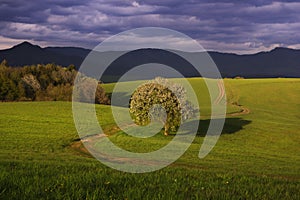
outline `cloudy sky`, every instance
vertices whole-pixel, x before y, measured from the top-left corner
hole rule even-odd
[[[92,48],[105,39],[120,32],[135,28],[150,26],[168,28],[181,32],[196,40],[206,49],[226,52],[245,53],[251,53],[271,49],[278,46],[294,48],[300,48],[300,2],[290,0],[282,1],[257,0],[241,1],[216,0],[218,1],[200,0],[95,0],[26,0],[0,0],[0,49],[7,48],[25,40],[43,46],[72,46]]]

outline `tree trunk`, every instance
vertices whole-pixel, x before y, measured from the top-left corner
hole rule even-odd
[[[168,130],[169,132],[169,127],[167,123],[165,122],[166,123],[164,129],[164,135],[167,136],[169,135]]]

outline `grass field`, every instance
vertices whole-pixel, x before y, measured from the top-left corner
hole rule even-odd
[[[217,144],[209,155],[203,159],[198,159],[198,154],[209,120],[201,117],[199,133],[188,150],[182,157],[170,166],[155,172],[140,174],[133,174],[121,172],[108,168],[92,157],[71,146],[78,138],[72,116],[72,104],[68,102],[30,102],[0,103],[0,199],[300,199],[300,191],[300,79],[247,79],[241,80],[225,79],[226,90],[230,99],[250,109],[250,113],[245,115],[227,116],[223,132]],[[106,133],[110,134],[109,138],[117,145],[132,151],[141,152],[153,150],[166,144],[172,136],[167,137],[156,135],[150,139],[138,139],[128,136],[120,131],[112,131],[114,126],[109,106],[97,105],[97,116]],[[194,78],[189,80],[201,98],[205,98],[205,90],[202,79]],[[239,108],[229,105],[228,112],[237,112]],[[109,93],[112,89],[113,84],[104,86]],[[203,113],[209,113],[209,109],[204,109]]]

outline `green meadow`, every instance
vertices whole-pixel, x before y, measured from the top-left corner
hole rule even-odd
[[[80,142],[73,120],[71,102],[8,102],[0,103],[0,199],[300,199],[300,79],[224,79],[227,97],[227,115],[222,133],[215,147],[204,159],[198,159],[198,153],[210,121],[210,103],[206,87],[202,78],[192,78],[188,79],[195,91],[199,100],[201,115],[198,132],[193,142],[183,156],[171,165],[158,171],[141,174],[133,174],[118,171],[105,166],[86,152]],[[116,128],[111,112],[110,106],[96,105],[97,115],[100,124],[110,140],[120,147],[135,152],[149,152],[160,148],[168,143],[174,136],[165,137],[161,134],[145,139],[131,137]],[[114,84],[105,84],[106,93],[112,93]],[[246,107],[249,112],[242,112]]]

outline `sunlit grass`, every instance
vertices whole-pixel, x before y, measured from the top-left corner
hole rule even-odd
[[[209,121],[206,117],[201,120],[197,136],[186,153],[177,161],[170,166],[155,172],[143,174],[131,174],[117,171],[104,166],[98,161],[73,149],[70,145],[79,137],[76,131],[72,116],[72,104],[68,102],[34,102],[0,103],[0,199],[298,199],[300,195],[300,123],[300,79],[275,79],[239,80],[225,79],[225,85],[231,89],[240,104],[250,109],[250,114],[227,117],[222,134],[217,144],[209,155],[203,159],[197,158]],[[165,137],[159,134],[147,139],[139,139],[131,137],[116,129],[109,106],[96,105],[98,120],[113,143],[130,151],[147,152],[159,148],[169,142],[173,136]],[[205,101],[205,96],[202,91],[203,79],[190,79],[191,83]]]

